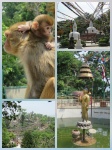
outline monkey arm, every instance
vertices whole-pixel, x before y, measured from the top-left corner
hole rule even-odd
[[[32,22],[31,21],[27,21],[25,25],[19,25],[18,27],[18,31],[22,31],[25,32],[31,29],[31,26]]]
[[[51,49],[55,47],[53,41],[52,43],[48,42],[45,43],[46,48],[51,50]]]

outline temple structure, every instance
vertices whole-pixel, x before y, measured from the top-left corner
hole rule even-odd
[[[81,33],[77,32],[77,25],[75,20],[74,19],[73,30],[73,31],[69,33],[69,41],[71,37],[73,37],[75,41],[76,40],[80,39],[80,34]]]

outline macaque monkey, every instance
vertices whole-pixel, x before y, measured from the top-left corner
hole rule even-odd
[[[53,99],[55,96],[55,89],[54,79],[55,56],[55,52],[54,50],[50,50],[48,51],[44,44],[48,38],[47,34],[44,33],[45,28],[44,24],[41,26],[39,31],[37,30],[39,36],[37,36],[30,30],[23,33],[23,32],[18,31],[18,26],[21,25],[26,25],[26,22],[21,22],[13,25],[8,29],[5,32],[6,40],[4,46],[5,51],[10,54],[14,55],[20,58],[20,59],[25,71],[27,79],[27,87],[26,91],[25,98],[29,99],[34,98],[50,99],[51,98]],[[53,20],[49,19],[48,22],[44,22],[44,23],[49,25],[49,22]]]
[[[51,49],[54,47],[54,44],[52,40],[53,38],[51,32],[52,34],[53,23],[54,25],[54,20],[51,16],[44,14],[40,14],[42,15],[37,15],[39,16],[35,17],[33,21],[29,21],[25,23],[27,24],[23,25],[19,25],[18,28],[19,31],[25,32],[29,30],[31,30],[38,38],[41,37],[45,37],[46,39],[46,40],[45,44],[46,48]]]

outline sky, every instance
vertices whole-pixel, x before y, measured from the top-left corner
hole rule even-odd
[[[42,114],[54,117],[55,115],[55,101],[47,102],[49,101],[35,101],[31,100],[33,101],[23,101],[20,103],[18,104],[22,106],[22,109],[26,109],[26,112],[30,113],[30,112],[34,111],[32,112]]]
[[[87,12],[91,14],[93,13],[98,4],[98,2],[77,2],[78,5],[82,8],[84,12]],[[79,17],[76,15],[62,4],[60,1],[57,5],[57,11],[59,11],[65,14],[74,18],[75,18]],[[57,14],[57,18],[57,22],[63,20],[65,20],[63,19],[58,18],[59,17],[65,18],[66,21],[66,19],[70,19],[71,21],[72,18],[66,16],[61,14],[58,12]],[[103,12],[104,10],[104,12],[107,11],[108,5],[104,6]],[[75,6],[78,8],[76,4]],[[75,3],[73,2],[72,2],[73,4]]]

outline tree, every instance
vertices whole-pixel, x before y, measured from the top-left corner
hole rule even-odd
[[[24,133],[21,146],[23,148],[34,148],[35,146],[34,140],[32,134],[32,132],[30,131],[28,131]]]
[[[71,90],[75,89],[75,87],[77,87],[77,84],[82,81],[76,80],[76,75],[78,74],[80,66],[81,66],[82,62],[75,58],[74,56],[74,52],[58,52],[58,59],[57,57],[58,64],[57,75],[58,81],[57,85],[58,85],[58,93],[60,93],[59,91],[63,91],[65,95],[66,94],[68,94],[65,92],[71,93]]]
[[[82,63],[86,62],[87,63],[88,63],[91,70],[93,74],[94,78],[94,84],[93,91],[94,95],[98,96],[99,94],[102,98],[103,93],[102,95],[101,91],[105,91],[106,88],[110,86],[109,84],[110,66],[110,52],[74,52],[76,53],[70,52],[58,52],[58,72],[58,84],[57,82],[58,88],[57,87],[59,96],[62,93],[66,95],[70,94],[74,92],[72,91],[81,90],[87,86],[91,89],[89,90],[92,91],[92,81],[89,80],[85,82],[85,81],[78,78],[78,76]],[[106,82],[103,80],[102,75],[103,71],[102,68],[103,66],[105,70],[105,74]]]
[[[10,140],[14,138],[15,136],[15,135],[7,130],[6,125],[4,119],[2,119],[2,147],[5,148],[9,147],[10,145]]]
[[[8,143],[9,145],[10,140],[10,136],[8,130],[7,131],[6,126],[4,120],[2,120],[2,146],[3,148],[7,147]]]
[[[17,101],[19,102],[12,101],[14,102],[10,101],[4,101],[2,104],[2,112],[3,118],[10,120],[14,119],[15,120],[17,116],[18,116],[16,112],[19,112],[21,110],[21,106],[17,104],[21,102]]]
[[[21,116],[20,121],[22,125],[23,126],[25,118],[25,114],[22,113]]]

